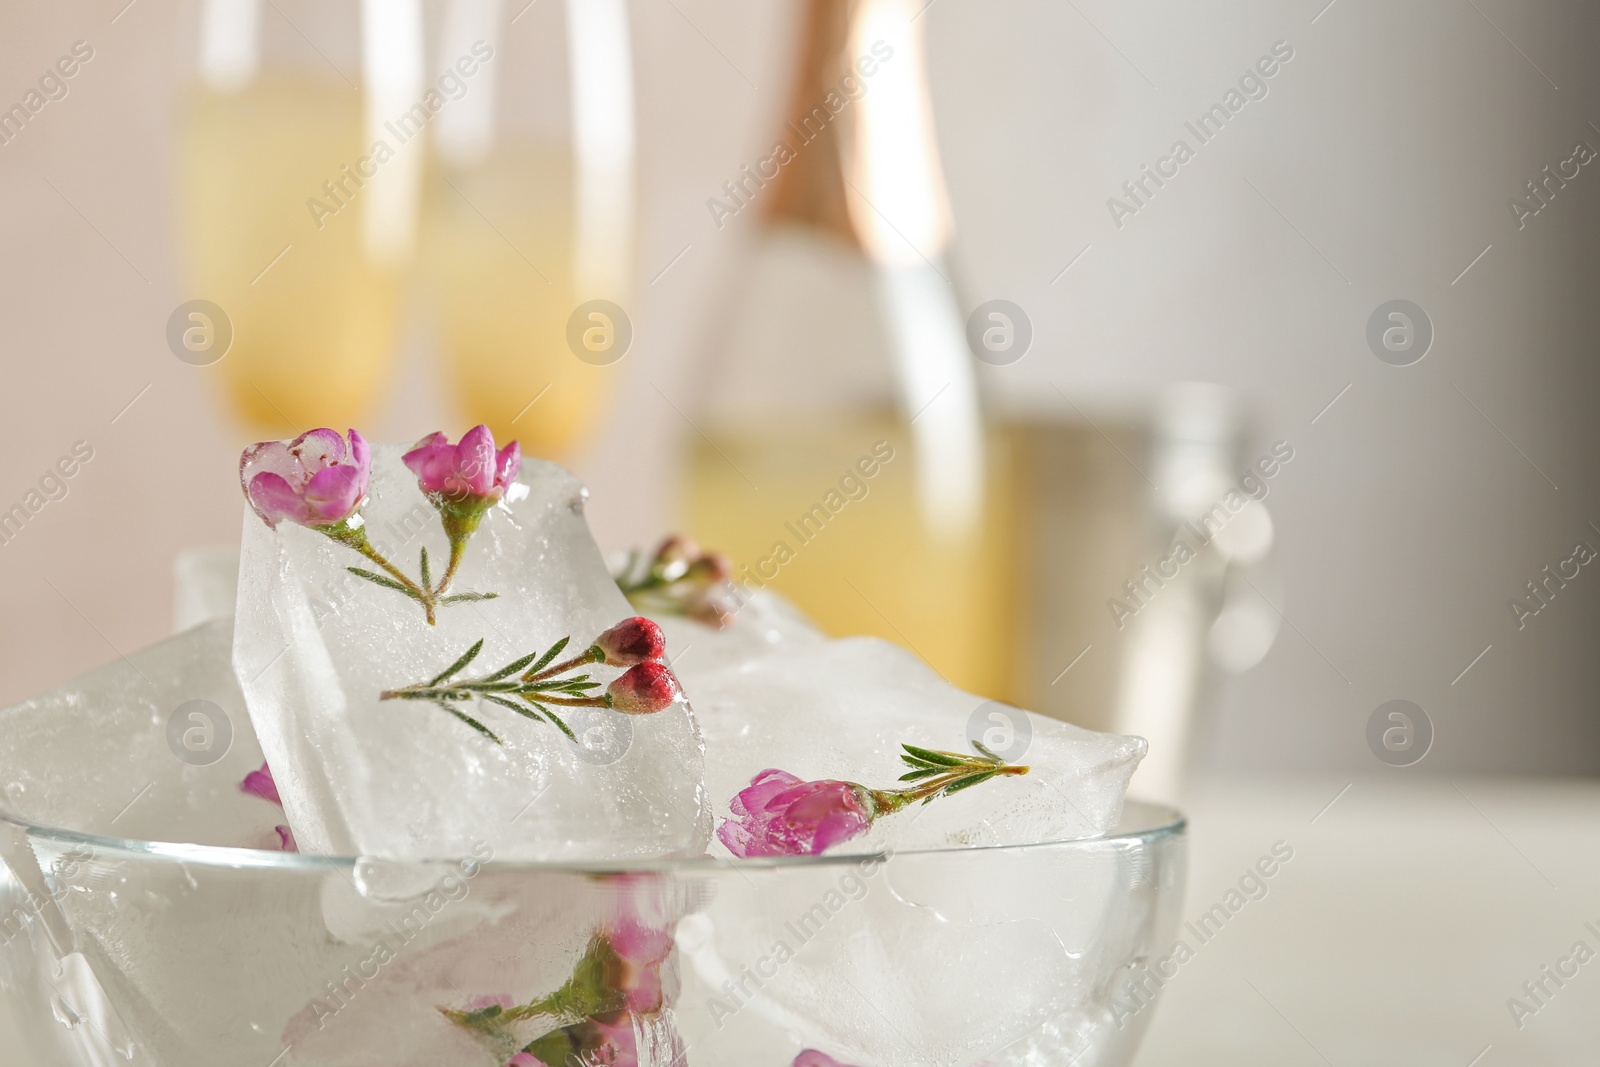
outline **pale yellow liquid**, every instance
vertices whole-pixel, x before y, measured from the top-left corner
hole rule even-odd
[[[236,95],[197,89],[190,97],[180,145],[180,208],[194,297],[214,301],[227,313],[235,330],[231,349],[216,367],[229,405],[252,428],[280,434],[319,426],[358,426],[385,380],[392,359],[399,279],[369,262],[363,247],[360,192],[318,228],[306,203],[313,196],[334,207],[321,187],[364,156],[360,94],[343,82],[264,77]]]
[[[1011,629],[1014,549],[1010,501],[1014,490],[1005,439],[991,434],[986,502],[971,535],[963,537],[936,536],[925,525],[916,499],[913,447],[902,423],[885,417],[829,427],[776,429],[759,435],[707,428],[715,444],[699,441],[690,461],[688,527],[705,546],[728,553],[741,576],[777,573],[769,585],[791,599],[830,634],[873,634],[909,648],[957,686],[990,698],[1011,700],[1016,671]],[[833,489],[846,498],[839,482],[882,439],[893,445],[894,457],[872,479],[861,478],[868,495],[845,504],[821,527],[802,528],[798,520]],[[780,543],[794,553],[791,562],[775,566]]]
[[[423,243],[423,262],[441,300],[442,343],[449,376],[470,419],[487,423],[500,441],[519,438],[526,453],[558,458],[592,425],[616,369],[582,362],[567,345],[567,321],[582,299],[573,287],[572,169],[570,152],[559,146],[499,146],[486,162],[467,171],[441,170],[430,180]]]

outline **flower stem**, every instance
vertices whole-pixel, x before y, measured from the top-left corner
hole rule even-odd
[[[604,662],[605,653],[597,646],[591,646],[582,653],[569,659],[546,668],[541,671],[524,675],[523,680],[527,682],[536,682],[557,676],[575,668],[593,662]]]
[[[886,814],[920,801],[929,800],[951,786],[979,776],[986,778],[1003,775],[1021,775],[1029,773],[1029,766],[1006,765],[977,771],[966,768],[938,776],[914,787],[888,790],[867,790],[879,813]]]
[[[450,553],[446,570],[436,588],[431,591],[431,595],[436,598],[444,595],[451,585],[464,557],[467,541],[466,537],[458,538],[451,537],[450,542]]]
[[[335,526],[323,528],[322,532],[331,538],[357,551],[388,574],[422,604],[429,624],[435,624],[436,594],[421,587],[395,566],[372,545],[366,535],[364,527],[352,527],[342,523]]]
[[[609,696],[604,696],[581,698],[572,698],[552,696],[548,696],[541,693],[536,698],[539,702],[574,707],[593,707],[610,708],[612,704]]]

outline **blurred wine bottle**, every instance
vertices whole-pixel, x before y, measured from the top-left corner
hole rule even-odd
[[[1006,446],[982,427],[973,365],[945,258],[951,221],[935,138],[915,6],[901,0],[807,0],[796,80],[786,115],[765,155],[731,177],[713,211],[755,217],[733,283],[716,313],[708,376],[690,468],[689,528],[741,564],[740,578],[782,590],[830,632],[875,634],[910,648],[955,684],[1001,699],[1011,691],[1011,563]]]

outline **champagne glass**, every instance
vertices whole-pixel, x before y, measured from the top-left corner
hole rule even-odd
[[[232,411],[252,428],[282,433],[319,425],[349,425],[367,415],[390,367],[402,274],[413,251],[422,156],[417,146],[402,143],[382,125],[422,93],[422,11],[420,0],[370,0],[363,4],[330,0],[203,0],[198,77],[186,96],[179,140],[180,214],[189,273],[196,292],[220,307],[232,324],[232,343],[217,367],[222,390]]]
[[[473,421],[485,421],[500,439],[516,436],[532,454],[561,456],[581,437],[599,411],[632,331],[624,311],[633,259],[633,97],[627,9],[623,0],[576,0],[566,5],[528,5],[510,13],[496,0],[452,0],[443,8],[438,65],[443,69],[485,44],[492,53],[463,91],[440,112],[433,130],[435,154],[425,196],[422,261],[439,301],[442,357],[460,402]]]

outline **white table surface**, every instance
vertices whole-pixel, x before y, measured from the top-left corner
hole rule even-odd
[[[1356,782],[1325,810],[1347,780],[1211,783],[1197,788],[1185,806],[1191,822],[1190,874],[1183,916],[1192,920],[1222,898],[1252,863],[1281,839],[1294,849],[1294,858],[1269,880],[1267,896],[1240,909],[1167,983],[1136,1067],[1294,1067],[1298,1065],[1442,1067],[1600,1064],[1600,939],[1584,925],[1600,930],[1600,782],[1431,779],[1400,771]],[[1551,995],[1537,1013],[1514,1023],[1507,998],[1526,997],[1520,986],[1573,952],[1580,939],[1597,954]]]

